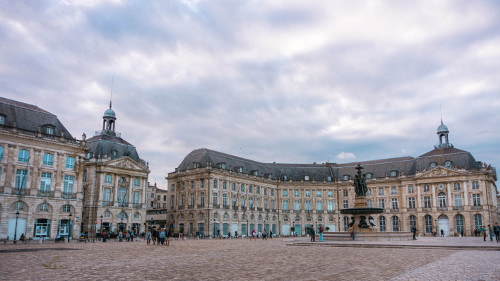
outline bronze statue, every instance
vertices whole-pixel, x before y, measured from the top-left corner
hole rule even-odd
[[[362,168],[359,163],[356,168],[358,170],[357,175],[355,175],[354,183],[355,191],[355,195],[358,196],[366,196],[368,189],[366,185],[366,180],[365,175],[362,175],[361,170],[364,169]]]
[[[358,225],[359,228],[369,228],[369,224],[368,226],[366,219],[366,216],[360,216],[360,223]]]

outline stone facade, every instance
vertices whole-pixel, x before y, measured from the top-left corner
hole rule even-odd
[[[272,230],[273,234],[290,235],[292,231],[300,235],[306,234],[310,227],[317,227],[321,224],[333,231],[348,231],[349,216],[340,214],[341,209],[353,207],[355,194],[353,186],[356,163],[290,164],[262,163],[206,149],[198,149],[188,154],[175,172],[169,173],[167,178],[171,190],[176,193],[175,209],[176,229],[190,235],[201,230],[205,235],[230,234],[245,235],[253,230]],[[454,148],[448,141],[448,128],[442,124],[438,127],[439,145],[432,150],[416,158],[406,157],[359,162],[364,168],[368,190],[367,202],[369,206],[384,208],[385,212],[373,216],[377,231],[410,231],[412,225],[416,226],[421,235],[437,235],[442,229],[445,236],[463,235],[470,236],[478,226],[498,223],[497,192],[495,182],[497,178],[495,168],[475,160],[469,152]]]
[[[14,239],[14,233],[18,240],[22,233],[28,239],[54,239],[59,235],[70,235],[74,238],[79,236],[81,216],[84,196],[82,183],[85,151],[85,141],[78,141],[74,139],[59,121],[56,116],[36,106],[2,98],[0,98],[0,229],[0,239]]]
[[[175,202],[174,193],[170,192],[167,190],[159,188],[155,185],[149,185],[146,201],[148,205],[147,207],[146,224],[149,227],[153,226],[158,229],[159,228],[164,228],[169,227],[174,224],[174,220],[173,215],[174,211],[172,202]]]
[[[98,132],[91,138],[87,140],[88,151],[85,157],[85,176],[83,183],[85,194],[82,227],[83,231],[93,235],[104,231],[108,232],[125,231],[143,232],[146,215],[146,192],[148,185],[148,177],[149,171],[147,163],[139,157],[134,146],[125,141],[115,130],[116,115],[111,107],[105,111],[103,118],[103,130]]]

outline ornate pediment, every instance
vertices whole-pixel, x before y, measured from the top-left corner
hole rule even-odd
[[[464,173],[446,168],[442,167],[437,167],[427,171],[423,172],[419,174],[417,174],[416,178],[427,178],[444,177],[448,177],[461,176],[465,175]]]
[[[110,161],[107,164],[108,166],[120,168],[130,170],[147,170],[147,168],[139,164],[128,157],[123,157],[125,158],[122,158]]]

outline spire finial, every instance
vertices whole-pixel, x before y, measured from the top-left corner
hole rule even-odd
[[[114,81],[114,76],[112,76],[112,85],[110,91],[110,110],[112,107],[112,93]]]

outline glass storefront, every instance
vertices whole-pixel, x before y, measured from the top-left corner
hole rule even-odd
[[[33,236],[35,240],[40,239],[49,239],[50,235],[50,220],[46,219],[36,219],[35,222],[34,228],[34,232]]]

